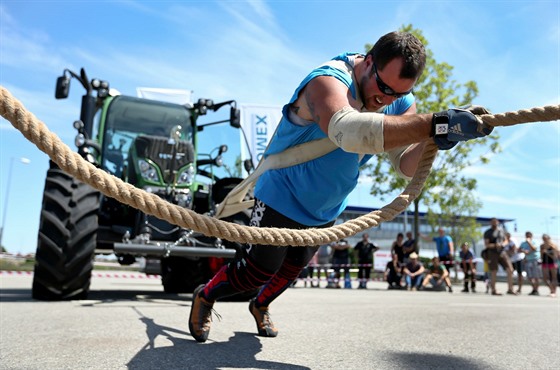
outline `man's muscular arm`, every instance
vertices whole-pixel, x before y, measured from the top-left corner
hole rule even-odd
[[[352,98],[349,90],[343,83],[332,77],[326,76],[320,76],[309,82],[301,95],[293,105],[299,109],[298,115],[305,119],[317,122],[322,130],[328,135],[329,124],[333,115],[345,107],[359,109],[356,101]],[[401,116],[384,116],[383,127],[383,147],[385,151],[403,146],[421,142],[430,138],[432,123],[432,114],[409,114]],[[405,173],[411,173],[408,169]]]

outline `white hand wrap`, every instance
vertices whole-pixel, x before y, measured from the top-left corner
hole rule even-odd
[[[413,144],[405,146],[402,147],[398,147],[394,149],[387,151],[388,157],[391,164],[393,168],[396,172],[398,176],[408,181],[412,180],[412,177],[405,175],[401,169],[400,165],[402,157]]]
[[[328,138],[344,151],[362,154],[374,154],[384,152],[384,140],[383,127],[384,115],[379,113],[359,112],[350,107],[344,107],[333,115],[329,123],[328,130]]]

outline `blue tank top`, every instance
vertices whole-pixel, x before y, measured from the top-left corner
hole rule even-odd
[[[307,162],[287,168],[270,170],[261,175],[255,186],[255,197],[285,216],[299,223],[309,226],[319,226],[335,220],[346,207],[348,195],[357,185],[360,169],[373,155],[366,155],[361,158],[359,154],[346,152],[338,148],[323,156]],[[289,103],[283,107],[283,116],[264,156],[281,152],[290,147],[310,141],[327,137],[317,123],[303,126],[292,123],[288,118],[289,105],[296,100],[301,90],[314,78],[321,76],[332,76],[346,85],[356,100],[356,87],[349,73],[341,69],[323,65],[313,70],[301,83],[294,93]],[[402,114],[414,104],[414,97],[411,93],[398,99],[384,108],[383,113],[393,115]],[[355,53],[344,53],[332,59],[351,63],[349,58],[355,56]]]

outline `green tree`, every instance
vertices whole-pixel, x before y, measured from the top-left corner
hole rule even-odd
[[[461,172],[466,168],[477,163],[489,163],[489,154],[499,152],[498,135],[494,133],[488,137],[460,143],[451,150],[439,152],[423,191],[414,202],[414,227],[415,239],[418,240],[419,232],[419,219],[418,215],[420,204],[428,209],[428,221],[433,229],[442,224],[451,226],[450,234],[456,242],[469,241],[479,236],[475,219],[481,204],[474,195],[477,184],[476,179],[467,177]],[[411,25],[400,27],[400,31],[412,33],[422,41],[426,49],[426,69],[415,85],[414,91],[418,113],[426,113],[443,111],[449,108],[471,104],[478,94],[478,88],[475,81],[460,83],[453,79],[453,67],[447,63],[436,61],[432,52],[428,47],[428,42],[420,30],[416,29]],[[389,195],[395,195],[407,185],[406,180],[399,178],[389,164],[386,154],[381,154],[377,163],[364,168],[364,174],[370,174],[374,183],[370,193],[383,199]],[[366,50],[370,49],[372,45],[366,45]]]
[[[235,160],[234,169],[230,174],[230,176],[235,177],[242,177],[242,171],[243,163],[241,159],[241,155],[238,155]]]

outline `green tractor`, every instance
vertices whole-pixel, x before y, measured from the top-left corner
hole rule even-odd
[[[88,295],[95,254],[115,255],[120,265],[130,265],[143,256],[152,268],[150,273],[160,273],[165,293],[192,292],[196,286],[207,281],[240,248],[238,244],[203,235],[193,230],[182,228],[123,204],[66,174],[51,160],[44,189],[32,289],[33,299],[44,300],[86,299]],[[226,145],[218,146],[216,155],[198,153],[198,134],[208,125],[227,123],[236,128],[240,128],[240,114],[233,100],[215,104],[212,100],[199,99],[197,103],[183,105],[128,96],[111,94],[108,83],[97,79],[89,80],[82,68],[79,75],[67,69],[57,80],[55,97],[60,100],[68,97],[71,78],[78,80],[86,91],[82,98],[80,120],[73,122],[77,133],[75,141],[79,154],[89,162],[128,183],[157,195],[171,203],[203,214],[212,215],[216,206],[241,179],[233,177],[217,178],[213,168],[222,166],[222,154],[228,150]],[[198,118],[210,111],[216,111],[225,105],[230,107],[229,119],[203,124],[197,124]],[[239,213],[224,220],[248,225],[249,214]]]

